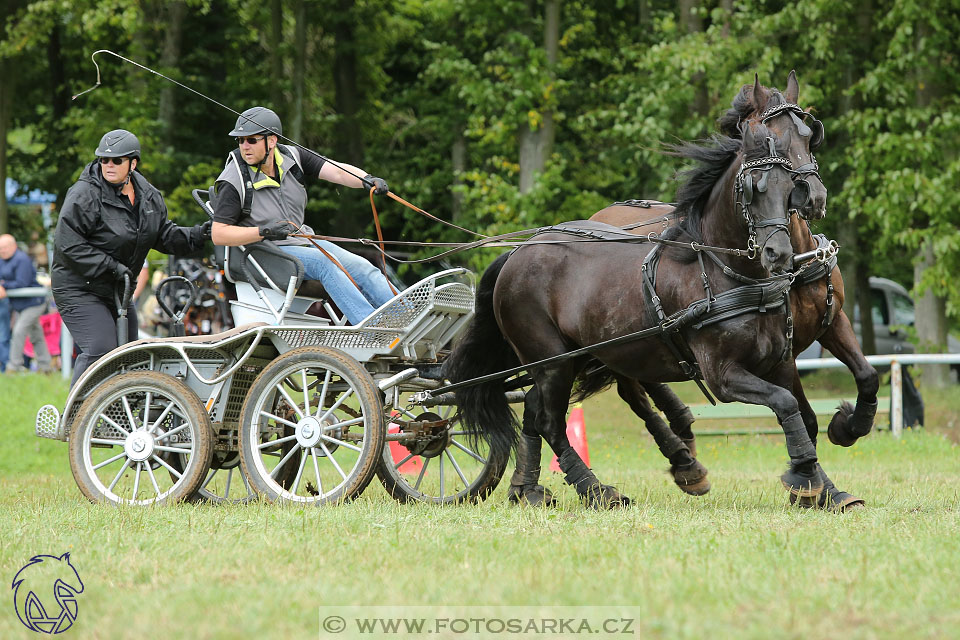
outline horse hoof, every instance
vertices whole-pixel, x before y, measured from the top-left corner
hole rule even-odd
[[[780,478],[783,485],[791,494],[801,498],[819,496],[823,490],[824,484],[821,476],[814,465],[810,471],[802,471],[795,467],[788,469]]]
[[[814,508],[829,511],[836,513],[843,513],[866,508],[864,500],[842,491],[835,491],[833,492],[822,492],[818,498],[810,497],[799,497],[791,493],[789,498],[790,504],[801,508],[812,509]]]
[[[674,481],[681,490],[690,495],[701,496],[709,492],[711,485],[707,477],[707,469],[698,461],[694,460],[694,462],[686,466],[672,466],[669,471],[673,477]]]
[[[632,501],[627,497],[623,495],[613,486],[600,484],[593,487],[583,496],[590,508],[597,509],[612,509],[628,507]]]
[[[854,413],[854,407],[848,402],[842,402],[831,420],[828,427],[827,434],[831,443],[839,446],[848,447],[853,445],[857,441],[858,437],[851,434],[849,429],[850,421]]]
[[[536,485],[525,485],[519,486],[511,485],[508,490],[508,498],[510,503],[518,505],[523,505],[537,507],[552,507],[557,504],[550,490],[541,485]]]

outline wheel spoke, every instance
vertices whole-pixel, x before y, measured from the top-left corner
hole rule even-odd
[[[228,471],[224,494],[224,499],[228,499],[231,485],[232,475],[234,469],[232,468],[227,470]]]
[[[322,410],[324,403],[329,384],[332,374],[331,370],[327,369],[324,378],[318,403],[317,415],[319,415]]]
[[[451,444],[463,451],[475,459],[482,464],[486,464],[487,460],[455,440],[451,439]]]
[[[312,458],[315,475],[317,482],[317,490],[320,496],[323,496],[323,487],[319,469],[316,451],[316,447],[311,447],[310,451]]]
[[[286,436],[273,440],[269,440],[265,442],[258,445],[258,449],[262,450],[263,449],[296,439],[296,434],[292,434],[294,435]]]
[[[414,457],[415,454],[411,452],[408,455],[398,462],[394,464],[394,468],[397,469],[409,460]]]
[[[187,447],[165,446],[155,445],[154,449],[160,451],[171,453],[190,453],[193,449],[192,445]]]
[[[120,479],[130,464],[131,460],[127,459],[118,473],[110,484],[108,488],[109,491],[113,491],[113,489]]]
[[[121,399],[122,404],[132,430],[137,430],[137,424],[132,414],[132,411],[129,404],[127,396],[123,395]]]
[[[396,407],[395,410],[405,415],[409,418],[413,420],[416,418],[416,415],[405,408],[401,407]]]
[[[306,417],[311,415],[310,407],[309,394],[307,379],[307,372],[305,367],[301,371],[301,377],[303,386],[304,404],[304,410]]]
[[[154,488],[158,497],[162,494],[154,474],[151,465],[147,464],[145,466]]]
[[[334,443],[357,452],[362,452],[362,448],[337,439],[326,435],[322,435],[321,438],[326,441]]]
[[[330,425],[326,425],[322,427],[322,432],[328,432],[342,427],[355,425],[357,424],[361,424],[365,422],[365,418],[361,416],[361,417],[352,419],[334,424]]]
[[[293,446],[290,450],[281,460],[276,466],[270,473],[270,478],[276,479],[276,476],[282,466],[294,455],[297,450],[297,446]]]
[[[173,408],[173,403],[171,400],[166,406],[158,417],[154,423],[147,431],[151,434],[161,425]],[[177,430],[176,429],[166,433],[168,435]]]
[[[289,421],[271,413],[265,411],[261,411],[260,414],[282,424],[295,428],[297,425],[296,423]]]
[[[176,434],[190,426],[190,422],[184,422],[183,424],[168,431],[159,434],[158,439],[161,440],[169,438],[171,436]],[[150,430],[151,434],[153,431],[153,427]]]
[[[418,490],[430,461],[432,458],[423,458],[423,465],[414,487],[415,490]]]
[[[92,467],[93,470],[96,470],[118,460],[126,455],[125,451],[98,464]]]
[[[153,455],[152,458],[157,461],[169,471],[173,474],[180,480],[184,475],[174,468],[161,458],[159,456]]]
[[[129,436],[130,432],[125,429],[112,419],[102,412],[98,417],[118,430],[122,432],[125,436]]]
[[[150,406],[152,401],[152,391],[147,390],[145,398],[145,405],[143,421],[143,425],[146,426],[150,424],[149,417],[150,410]]]
[[[304,470],[305,464],[307,457],[307,449],[301,449],[301,458],[295,478],[292,486],[290,490],[293,494],[297,495],[297,488],[299,484]]]
[[[346,400],[354,393],[354,389],[350,388],[318,419],[321,423],[335,410]]]
[[[103,438],[91,438],[90,441],[91,444],[97,444],[115,446],[124,446],[124,440],[109,439]]]
[[[452,465],[459,476],[465,487],[469,487],[469,483],[465,476],[460,467],[453,456],[448,448],[444,450],[444,455],[446,455]]]
[[[439,472],[440,486],[440,494],[441,500],[445,495],[445,484],[444,461],[443,456],[439,456],[439,464],[440,468]]]
[[[326,446],[323,441],[317,442],[325,453],[327,458],[333,465],[342,477],[345,482],[348,478],[334,458],[332,454]]]
[[[286,401],[302,420],[303,416],[304,418],[303,412],[292,399],[282,385],[278,383],[276,386],[276,388],[281,394]]]
[[[142,463],[137,461],[136,466],[136,475],[135,473],[133,492],[132,500],[136,502],[138,491],[139,493],[139,487],[141,472]]]

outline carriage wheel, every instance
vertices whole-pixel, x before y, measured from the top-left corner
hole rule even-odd
[[[240,450],[242,467],[252,489],[270,499],[302,503],[323,504],[351,499],[359,495],[372,478],[383,446],[385,429],[380,393],[367,371],[353,358],[335,349],[322,347],[301,347],[288,352],[266,366],[253,383],[241,412]]]
[[[69,440],[69,455],[72,472],[81,491],[92,501],[142,505],[174,502],[190,497],[200,486],[210,465],[213,448],[212,426],[202,403],[186,384],[174,377],[154,371],[136,371],[117,375],[93,390],[81,406],[74,421]]]
[[[405,409],[399,411],[389,429],[390,434],[410,429],[410,422],[419,423],[424,430],[420,435],[389,442],[384,448],[377,469],[377,474],[388,493],[400,502],[420,501],[441,504],[468,502],[478,502],[485,499],[496,487],[504,473],[508,460],[507,456],[491,456],[487,445],[462,428],[455,406],[441,405],[426,413],[415,414]]]
[[[238,451],[214,451],[213,457],[209,471],[197,491],[192,497],[192,501],[203,501],[211,503],[243,503],[254,499],[255,495],[241,469],[240,462],[240,456]]]

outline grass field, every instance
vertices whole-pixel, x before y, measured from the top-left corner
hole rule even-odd
[[[899,442],[883,431],[846,450],[823,441],[820,460],[839,486],[867,500],[868,509],[842,515],[791,509],[777,479],[787,460],[781,437],[704,437],[699,444],[701,461],[710,469],[713,491],[702,499],[685,496],[672,484],[654,444],[612,393],[587,402],[585,409],[592,465],[602,480],[615,484],[636,502],[630,508],[609,513],[585,510],[554,473],[546,481],[562,501],[558,509],[510,508],[503,486],[484,504],[445,508],[397,504],[374,482],[357,502],[338,507],[305,510],[258,503],[226,507],[193,505],[140,509],[92,505],[82,498],[69,471],[66,444],[33,437],[33,414],[43,402],[63,403],[67,388],[58,378],[0,377],[0,575],[9,582],[32,555],[70,553],[85,586],[76,623],[63,638],[318,638],[318,608],[336,605],[618,605],[635,619],[632,636],[644,638],[960,638],[960,459],[957,444],[960,410],[956,389],[925,393],[928,429],[907,431]],[[821,372],[804,380],[812,395],[851,395],[840,372]],[[0,639],[35,637],[16,618],[11,590],[0,612]],[[681,387],[684,398],[699,403],[695,388]]]

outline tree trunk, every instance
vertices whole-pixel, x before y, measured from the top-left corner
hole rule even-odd
[[[536,174],[542,172],[552,152],[555,136],[555,126],[552,109],[548,106],[543,109],[541,125],[535,130],[531,129],[529,122],[525,121],[519,126],[519,146],[520,166],[519,193],[527,193],[534,187]],[[545,7],[543,40],[552,83],[558,52],[560,9],[560,0],[547,0]]]
[[[722,35],[724,38],[729,37],[733,11],[734,11],[733,0],[720,0],[720,6],[723,11],[723,22]]]
[[[458,126],[451,149],[451,160],[453,175],[453,187],[460,187],[463,183],[463,174],[466,169],[466,152],[467,150],[466,139],[463,133],[462,126]],[[463,195],[458,189],[454,189],[452,193],[452,201],[451,205],[452,213],[452,221],[457,224],[462,224],[463,206]]]
[[[704,29],[703,21],[698,10],[699,4],[698,0],[679,0],[678,4],[681,29],[686,34],[701,33]],[[709,101],[704,72],[697,72],[691,77],[690,81],[694,88],[694,97],[691,107],[693,113],[700,116],[706,116],[709,112]]]
[[[186,4],[182,1],[168,2],[165,6],[166,18],[165,22],[164,41],[160,59],[160,67],[166,71],[174,69],[178,66],[181,53],[183,25],[187,12]],[[180,120],[177,115],[176,106],[176,96],[180,88],[170,83],[164,83],[159,98],[159,119],[163,128],[164,135],[162,139],[166,141],[168,146],[172,146],[172,133],[177,130]]]
[[[336,144],[337,159],[359,166],[363,166],[364,156],[364,145],[358,116],[361,100],[361,95],[357,80],[357,52],[360,45],[356,40],[354,27],[355,5],[354,0],[338,0],[336,15],[332,17],[334,37],[334,50],[333,73],[335,93],[335,108],[339,116],[338,136]],[[341,198],[341,206],[335,220],[337,233],[351,237],[359,236],[363,227],[358,217],[352,214],[356,209],[347,199]]]
[[[304,114],[304,95],[306,62],[308,57],[307,48],[307,25],[306,4],[304,0],[296,0],[294,4],[295,29],[294,38],[292,88],[292,100],[290,118],[291,124],[289,136],[294,140],[302,141]]]
[[[270,65],[272,76],[275,82],[283,77],[283,60],[282,55],[283,33],[283,5],[282,0],[270,0],[270,38],[269,47]],[[280,108],[281,104],[276,106]]]
[[[9,214],[6,196],[7,161],[7,134],[10,118],[11,107],[10,98],[12,94],[13,76],[7,73],[10,62],[0,57],[0,186],[2,190],[0,194],[0,234],[9,232]]]

